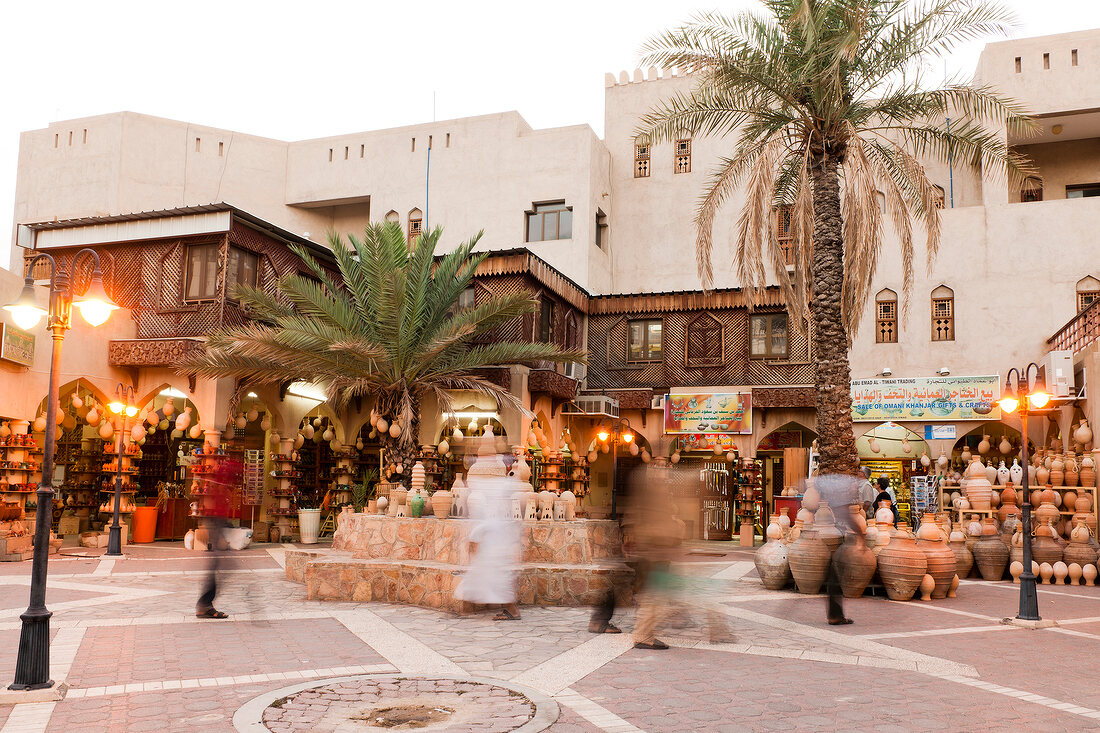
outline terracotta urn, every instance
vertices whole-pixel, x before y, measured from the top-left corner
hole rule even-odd
[[[1082,576],[1085,581],[1085,585],[1090,586],[1094,586],[1098,574],[1097,567],[1095,564],[1084,565],[1082,569]]]
[[[1091,454],[1087,452],[1082,455],[1080,463],[1080,485],[1083,487],[1094,487],[1096,482],[1095,463]]]
[[[1035,468],[1035,477],[1038,485],[1049,485],[1050,471],[1043,464]]]
[[[1068,450],[1064,464],[1064,477],[1065,485],[1071,487],[1077,487],[1079,478],[1079,468],[1074,453]]]
[[[1060,518],[1060,512],[1054,502],[1055,492],[1051,489],[1043,491],[1038,508],[1034,510],[1034,514],[1037,521],[1040,525],[1048,521],[1052,523],[1057,522]]]
[[[1054,529],[1051,523],[1048,521],[1043,523],[1036,529],[1032,544],[1032,558],[1041,564],[1047,563],[1052,564],[1063,559],[1063,551],[1061,547],[1054,539]]]
[[[441,519],[448,519],[453,501],[453,495],[448,489],[440,489],[431,495],[431,502],[434,516]]]
[[[804,528],[803,520],[797,518],[787,535],[787,544],[789,545],[799,538]]]
[[[770,590],[782,590],[792,578],[789,559],[789,547],[778,539],[773,538],[754,552],[754,563],[764,587]]]
[[[1068,572],[1071,585],[1079,585],[1083,574],[1083,567],[1077,563],[1070,563],[1068,566]]]
[[[775,518],[781,529],[784,536],[787,535],[792,525],[792,521],[788,514],[789,510],[789,507],[782,507],[779,511],[779,515]]]
[[[960,532],[952,532],[952,538],[948,544],[955,559],[955,572],[960,578],[964,578],[968,577],[973,566],[974,560],[972,552],[967,548],[964,535]]]
[[[946,597],[952,577],[957,573],[957,564],[955,556],[950,547],[939,539],[937,531],[936,539],[925,539],[919,536],[916,545],[924,553],[927,561],[927,574],[933,577],[935,586],[932,592],[932,597],[938,599]]]
[[[1063,559],[1068,563],[1076,563],[1082,566],[1097,563],[1097,552],[1087,543],[1091,533],[1087,526],[1079,524],[1072,529],[1069,543],[1063,552]]]
[[[1073,491],[1066,491],[1061,494],[1061,501],[1056,503],[1063,509],[1067,511],[1072,511],[1075,505],[1076,500],[1078,496],[1077,492]]]
[[[807,594],[816,594],[824,583],[831,556],[828,546],[818,536],[816,528],[810,527],[802,530],[797,540],[791,543],[788,554],[790,570],[800,593]]]
[[[979,454],[984,456],[989,452],[991,447],[990,440],[990,436],[986,434],[978,444],[978,450]]]
[[[877,564],[875,556],[856,533],[848,533],[841,545],[833,555],[842,592],[845,598],[858,598],[862,596],[876,569]]]
[[[1002,580],[1009,557],[1009,550],[1001,540],[992,517],[982,521],[982,535],[974,545],[972,552],[983,579],[993,581]]]
[[[877,527],[878,531],[875,546],[870,548],[875,556],[877,558],[882,549],[889,545],[892,540],[893,534],[896,531],[891,524]]]
[[[1050,470],[1050,484],[1055,487],[1059,487],[1064,485],[1065,478],[1065,474],[1064,470],[1065,466],[1061,453],[1057,453],[1051,461]]]
[[[1051,584],[1051,580],[1053,576],[1053,567],[1050,563],[1044,562],[1039,565],[1039,575],[1043,584]]]
[[[825,502],[821,502],[820,507],[815,514],[814,521],[814,525],[817,529],[818,537],[828,546],[830,553],[834,552],[840,545],[843,538],[842,534],[835,524],[835,516],[831,509]]]
[[[1083,492],[1075,499],[1073,510],[1080,513],[1087,513],[1091,511],[1092,507],[1092,494]]]
[[[913,536],[907,527],[899,528],[887,546],[881,549],[878,555],[878,569],[888,596],[892,600],[905,601],[910,600],[927,572],[927,560],[924,553],[917,546]]]
[[[1093,434],[1086,419],[1082,419],[1077,429],[1073,432],[1074,441],[1086,447],[1093,439]]]
[[[991,508],[992,485],[986,476],[986,472],[979,459],[975,458],[968,469],[967,481],[965,489],[967,500],[973,510],[987,510]]]

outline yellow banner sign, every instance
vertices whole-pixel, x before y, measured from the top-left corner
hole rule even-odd
[[[752,433],[751,416],[751,392],[709,392],[705,389],[687,388],[683,391],[671,391],[666,402],[665,411],[665,434],[701,433],[706,434],[748,434]]]
[[[1000,377],[993,376],[959,376],[856,380],[851,383],[853,421],[937,421],[1000,420],[1000,410],[996,403],[1000,396]]]

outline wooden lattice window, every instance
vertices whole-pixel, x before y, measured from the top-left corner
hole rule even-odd
[[[953,290],[941,285],[932,292],[931,307],[931,341],[955,341],[954,306]]]
[[[1021,202],[1036,202],[1043,201],[1043,189],[1041,180],[1030,176],[1025,182],[1020,194],[1020,198]]]
[[[709,314],[701,314],[687,325],[685,332],[685,364],[690,367],[720,365],[723,360],[723,328],[721,323],[713,316]]]
[[[1079,280],[1076,286],[1077,312],[1082,312],[1100,298],[1100,281],[1091,276],[1087,276]]]
[[[946,207],[946,194],[944,189],[941,186],[935,185],[933,186],[935,198],[935,208],[941,210]]]
[[[646,319],[644,320],[631,320],[628,324],[628,361],[659,361],[662,356],[662,335],[663,325],[661,319]]]
[[[771,314],[755,314],[750,317],[750,357],[755,358],[781,359],[787,357],[789,341],[788,332],[788,319],[786,313],[773,313]]]
[[[650,173],[650,168],[651,146],[647,139],[639,139],[635,141],[634,152],[634,178],[640,178],[649,177]]]
[[[187,247],[186,252],[185,286],[184,291],[186,301],[212,300],[216,297],[220,254],[218,244],[202,244]]]
[[[390,210],[385,216],[385,223],[400,223],[400,217],[399,213],[394,210]]]
[[[408,221],[408,233],[407,237],[409,246],[412,246],[420,235],[423,233],[423,214],[418,208],[414,208],[409,214]]]
[[[776,225],[775,229],[776,233],[777,242],[784,255],[784,263],[787,265],[794,265],[794,254],[792,234],[792,207],[785,205],[775,208]]]
[[[876,297],[876,343],[898,343],[898,323],[897,296],[894,291],[887,289],[880,292]]]
[[[683,173],[689,173],[691,170],[691,138],[683,138],[675,141],[675,146],[674,173],[678,174]]]
[[[554,301],[544,296],[541,300],[539,318],[539,340],[544,343],[551,343],[554,337],[555,304]]]
[[[579,333],[575,316],[572,312],[568,312],[564,320],[564,348],[571,350],[575,350],[579,348]]]

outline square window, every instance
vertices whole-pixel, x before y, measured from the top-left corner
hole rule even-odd
[[[788,319],[786,313],[757,314],[750,317],[750,356],[754,358],[766,358],[777,359],[786,358],[788,354]]]
[[[662,333],[663,325],[661,319],[648,319],[644,320],[633,320],[628,323],[628,361],[659,361],[662,357]]]
[[[186,301],[213,300],[217,293],[218,263],[219,244],[205,244],[188,246],[186,255],[185,286],[184,291]]]
[[[566,206],[564,201],[548,203],[537,204],[526,215],[526,242],[549,241],[572,238],[572,209]]]
[[[228,286],[227,294],[233,298],[234,285],[257,286],[259,257],[255,254],[232,246],[229,251],[227,280]]]

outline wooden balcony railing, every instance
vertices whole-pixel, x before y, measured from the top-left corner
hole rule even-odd
[[[1092,303],[1073,318],[1051,337],[1047,341],[1049,351],[1067,350],[1074,354],[1080,353],[1100,337],[1100,299]]]

